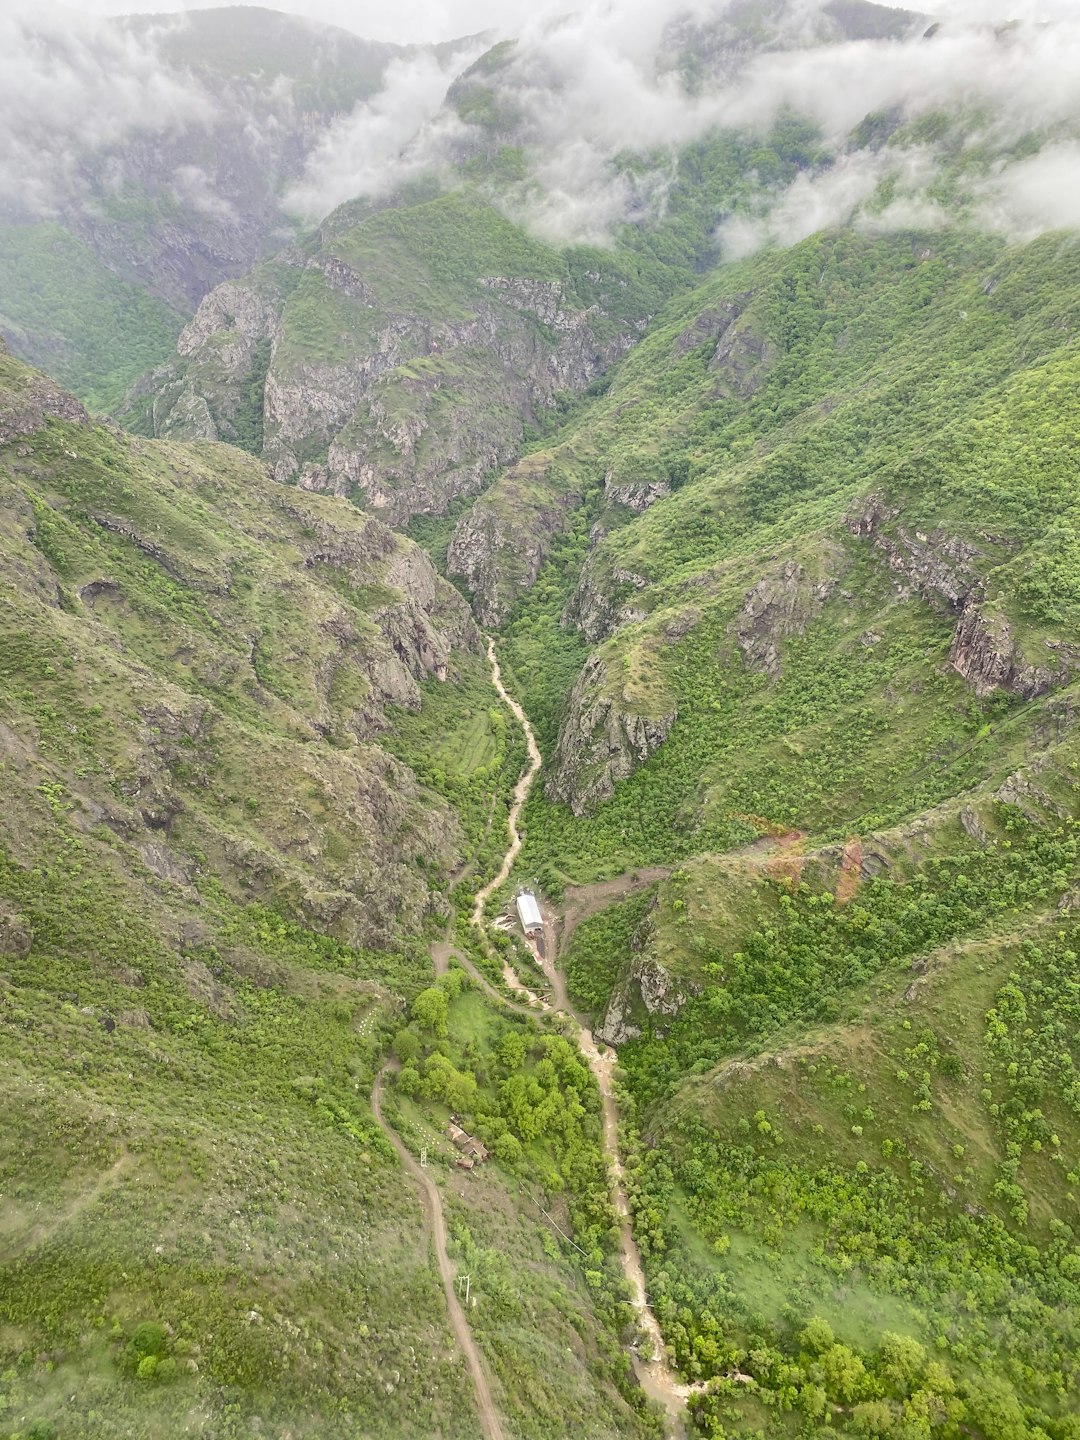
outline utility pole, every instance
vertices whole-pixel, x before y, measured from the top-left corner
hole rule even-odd
[[[457,1276],[457,1285],[459,1296],[462,1294],[462,1282],[464,1282],[464,1308],[468,1310],[471,1287],[471,1275]]]
[[[420,1153],[420,1164],[422,1168],[427,1168],[428,1153],[428,1149],[427,1145],[422,1145]]]

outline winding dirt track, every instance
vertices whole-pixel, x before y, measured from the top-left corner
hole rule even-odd
[[[502,1425],[494,1404],[483,1363],[455,1289],[456,1275],[448,1256],[445,1220],[440,1193],[433,1179],[407,1149],[395,1131],[384,1119],[381,1106],[382,1092],[386,1074],[395,1067],[395,1062],[389,1062],[378,1072],[373,1089],[371,1101],[374,1118],[392,1144],[404,1167],[421,1188],[424,1214],[424,1236],[433,1238],[451,1326],[471,1372],[478,1414],[485,1440],[506,1440]]]
[[[611,1165],[612,1201],[619,1218],[622,1269],[631,1289],[640,1327],[648,1338],[652,1359],[633,1356],[637,1378],[648,1395],[662,1406],[667,1415],[669,1437],[685,1435],[685,1401],[705,1387],[684,1385],[667,1362],[659,1325],[649,1305],[640,1254],[633,1235],[624,1174],[618,1149],[618,1117],[613,1078],[616,1053],[600,1045],[569,1004],[564,978],[555,961],[553,947],[546,945],[537,957],[552,987],[554,1006],[528,990],[508,963],[503,966],[504,979],[511,990],[523,997],[530,1009],[561,1013],[573,1024],[579,1045],[597,1081],[602,1103],[604,1145]],[[516,788],[508,822],[511,842],[497,876],[476,895],[471,918],[473,926],[486,938],[483,910],[489,898],[506,882],[523,842],[517,822],[543,761],[530,724],[520,704],[505,690],[493,642],[489,637],[488,654],[494,686],[523,729],[528,747],[529,763]],[[612,899],[635,888],[634,882],[612,884]],[[481,981],[486,991],[512,1006],[485,981]],[[655,871],[653,879],[667,872]]]
[[[568,1001],[564,976],[556,964],[553,943],[538,958],[552,987],[553,1005],[527,988],[507,962],[503,967],[504,981],[521,1000],[513,1001],[497,990],[447,938],[430,948],[437,974],[445,973],[452,955],[491,999],[514,1012],[561,1014],[571,1022],[581,1049],[595,1077],[602,1100],[603,1141],[611,1166],[612,1202],[619,1218],[621,1265],[631,1290],[640,1328],[647,1337],[653,1358],[632,1357],[639,1384],[666,1412],[670,1440],[685,1436],[685,1401],[705,1387],[683,1385],[666,1360],[661,1330],[648,1302],[641,1259],[633,1235],[624,1174],[618,1149],[618,1116],[613,1077],[616,1053],[599,1044]],[[455,1291],[455,1275],[447,1253],[445,1223],[439,1189],[382,1116],[381,1099],[385,1077],[396,1065],[390,1061],[378,1073],[372,1095],[373,1116],[390,1141],[406,1169],[422,1188],[426,1235],[433,1236],[451,1324],[471,1372],[479,1417],[486,1440],[505,1440],[482,1361]],[[493,642],[489,637],[487,651],[494,687],[521,727],[527,742],[529,762],[516,787],[508,819],[510,842],[498,874],[475,895],[470,922],[487,944],[484,909],[489,899],[507,880],[523,844],[518,820],[543,762],[534,734],[521,706],[505,689]],[[669,873],[659,868],[595,887],[583,887],[563,919],[563,945],[581,919],[607,903]],[[548,923],[553,942],[558,926]]]
[[[483,911],[488,900],[506,881],[523,844],[518,824],[522,810],[542,765],[542,758],[534,734],[521,706],[504,688],[493,639],[488,639],[487,652],[493,683],[504,704],[511,710],[525,734],[528,750],[529,762],[517,784],[508,818],[508,825],[511,841],[499,871],[493,879],[476,894],[471,918],[474,926],[483,930]]]

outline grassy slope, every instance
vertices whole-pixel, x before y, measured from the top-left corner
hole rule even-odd
[[[92,409],[104,413],[118,407],[128,389],[142,373],[165,360],[171,354],[183,320],[164,303],[137,285],[120,280],[98,261],[91,251],[58,224],[0,229],[0,326],[25,358],[44,367]]]
[[[596,519],[611,531],[590,557],[594,588],[616,609],[628,600],[648,614],[599,645],[608,695],[632,715],[679,710],[671,736],[592,818],[577,820],[539,795],[531,804],[524,868],[578,881],[646,862],[682,862],[652,908],[640,897],[580,926],[567,965],[579,1000],[600,1014],[614,988],[642,1033],[620,1052],[631,1105],[647,1143],[635,1160],[639,1232],[664,1329],[688,1378],[744,1373],[695,1408],[706,1433],[1066,1436],[1076,1407],[1077,1209],[1080,1121],[1075,1095],[1075,755],[1071,686],[1030,701],[999,691],[980,699],[948,663],[956,619],[941,596],[890,569],[886,554],[847,526],[872,493],[887,501],[886,539],[967,540],[985,611],[1008,618],[1021,659],[1043,658],[1075,631],[1075,467],[1068,441],[1075,388],[1076,249],[1053,239],[1009,255],[965,242],[922,247],[827,236],[715,278],[671,309],[552,452],[579,473],[587,499],[580,541],[569,536],[509,625],[506,655],[549,748],[581,641],[559,626]],[[833,585],[819,602],[806,600],[793,633],[776,630],[778,675],[743,661],[736,626],[750,588],[791,561]],[[710,369],[715,343],[680,344],[699,315],[737,296],[752,344]],[[603,474],[625,482],[663,478],[675,491],[638,518],[603,505]],[[687,1001],[674,1021],[644,1009],[632,967],[655,960]],[[804,1331],[815,1312],[836,1332]],[[897,1346],[897,1331],[925,1349]]]
[[[396,759],[354,730],[391,658],[379,617],[404,599],[387,585],[387,566],[411,549],[346,506],[276,488],[253,459],[224,447],[142,444],[87,421],[41,377],[0,354],[0,433],[16,435],[0,449],[0,786],[0,1023],[5,1108],[0,1123],[0,1434],[93,1436],[248,1435],[254,1425],[297,1436],[476,1434],[467,1374],[452,1341],[433,1259],[418,1241],[420,1207],[369,1111],[370,1082],[404,1006],[431,979],[422,918],[462,862],[490,843],[491,791],[502,792],[517,762],[476,653],[452,642],[448,678],[418,687],[413,711],[397,708]],[[538,1225],[515,1232],[516,1254],[536,1277],[535,1331],[548,1347],[568,1348],[566,1404],[590,1406],[599,1434],[634,1433],[594,1304],[567,1252],[544,1246]],[[557,1434],[559,1396],[530,1394],[532,1356],[515,1357],[496,1394],[521,1435]],[[465,621],[460,599],[437,586],[430,638]],[[492,1172],[483,1193],[505,1212],[504,1182]],[[430,763],[427,734],[440,731],[438,765]],[[420,780],[406,761],[431,767]]]
[[[611,533],[588,558],[593,583],[614,611],[627,602],[650,616],[599,647],[617,709],[649,715],[678,707],[680,719],[666,745],[594,819],[577,823],[537,795],[531,821],[534,843],[566,858],[572,874],[670,858],[673,831],[681,854],[724,840],[724,825],[746,812],[820,831],[864,813],[880,824],[909,800],[907,781],[916,776],[928,802],[960,779],[926,773],[926,760],[944,746],[962,750],[990,715],[935,659],[945,660],[953,627],[946,608],[904,603],[880,554],[844,523],[875,492],[901,512],[892,529],[940,531],[975,544],[989,603],[1017,621],[1025,653],[1046,656],[1044,637],[1072,613],[1070,566],[1049,560],[1073,520],[1066,441],[1072,355],[1066,336],[1076,302],[1075,251],[1048,241],[1005,259],[962,247],[921,262],[903,242],[867,242],[848,236],[808,241],[790,256],[708,281],[694,301],[681,301],[619,369],[608,394],[588,408],[553,453],[561,471],[576,473],[588,504],[576,528],[582,539],[597,518]],[[837,584],[777,687],[738,660],[735,624],[752,584],[790,561]],[[559,621],[577,578],[582,546],[565,541],[572,564],[553,564],[510,622],[508,658],[551,743],[550,716],[565,697],[565,670],[535,664],[530,653],[582,653]],[[735,390],[730,368],[709,366],[714,346],[705,340],[671,364],[696,316],[751,292],[738,326],[771,356],[747,394]],[[636,519],[603,503],[599,476],[627,482],[650,464],[677,492]],[[929,685],[936,704],[912,701],[906,726],[884,689],[889,675],[907,672],[907,693]],[[884,723],[895,733],[897,774],[866,765]],[[837,764],[855,767],[859,784],[837,791]],[[1064,396],[1051,413],[1035,398],[1053,383]],[[510,476],[514,509],[521,511],[521,492]],[[500,481],[484,502],[500,504]],[[797,337],[782,349],[785,328]]]

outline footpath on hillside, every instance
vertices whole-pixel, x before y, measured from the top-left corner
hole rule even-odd
[[[495,987],[449,939],[434,943],[430,950],[437,973],[445,973],[451,957],[460,963],[491,1000],[518,1013],[543,1013],[565,1017],[598,1084],[602,1104],[603,1142],[610,1166],[612,1203],[619,1219],[621,1270],[629,1284],[640,1329],[647,1338],[651,1359],[633,1352],[634,1370],[644,1391],[666,1411],[669,1440],[685,1436],[685,1402],[705,1386],[683,1384],[667,1361],[660,1327],[649,1304],[640,1254],[633,1235],[625,1178],[618,1147],[618,1116],[613,1073],[618,1058],[613,1050],[599,1043],[568,1001],[564,977],[556,964],[555,945],[541,946],[536,955],[551,986],[553,1001],[545,1000],[527,987],[508,963],[503,963],[504,982],[518,1000],[510,999]],[[454,1289],[454,1275],[446,1250],[446,1236],[440,1191],[434,1180],[422,1169],[381,1113],[381,1094],[386,1075],[394,1067],[391,1061],[378,1074],[372,1100],[374,1116],[408,1171],[423,1189],[427,1233],[433,1234],[451,1322],[471,1372],[480,1417],[487,1440],[502,1440],[503,1434],[493,1403],[485,1370]],[[484,913],[488,901],[506,883],[523,843],[519,825],[520,816],[542,766],[542,756],[526,714],[504,685],[493,640],[488,639],[487,652],[494,687],[521,727],[527,742],[528,762],[516,786],[508,818],[509,844],[497,874],[475,894],[470,920],[485,946],[490,948]],[[607,884],[611,900],[668,872],[659,869]],[[560,917],[563,947],[581,914],[567,926],[567,916]],[[579,909],[586,914],[591,908],[583,896]]]

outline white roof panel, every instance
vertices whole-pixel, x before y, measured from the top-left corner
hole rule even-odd
[[[524,892],[518,896],[516,901],[518,913],[522,924],[526,931],[535,928],[543,929],[543,919],[535,895],[530,892]]]

